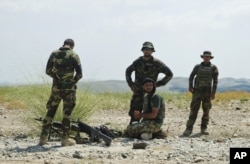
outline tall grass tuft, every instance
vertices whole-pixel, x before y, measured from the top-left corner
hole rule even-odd
[[[51,86],[47,84],[43,85],[29,85],[25,86],[5,87],[0,87],[0,93],[1,91],[0,100],[0,104],[6,109],[11,110],[15,109],[24,110],[29,110],[30,113],[28,117],[33,118],[44,117],[47,111],[46,106],[46,104],[49,98]],[[96,105],[98,104],[97,101],[97,95],[92,93],[84,92],[77,91],[77,98],[76,105],[72,114],[72,118],[75,118],[83,120],[87,120],[95,109]],[[58,108],[58,110],[55,116],[54,120],[58,121],[62,119],[62,102],[61,102]]]

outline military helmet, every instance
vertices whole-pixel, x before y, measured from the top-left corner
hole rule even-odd
[[[214,55],[213,57],[211,51],[204,51],[202,55],[200,55],[202,59],[204,56],[210,56],[211,59],[215,58],[214,57]]]
[[[145,41],[147,42],[144,42],[142,47],[141,50],[142,52],[145,48],[149,48],[152,49],[153,52],[155,52],[155,50],[153,44],[151,42]]]

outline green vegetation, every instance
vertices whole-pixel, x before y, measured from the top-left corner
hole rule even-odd
[[[29,114],[25,116],[26,123],[30,125],[34,125],[34,131],[35,130],[39,133],[40,128],[35,128],[36,126],[41,126],[41,122],[34,121],[34,118],[44,117],[46,112],[46,103],[50,95],[50,85],[29,85],[25,86],[5,87],[0,87],[0,108],[4,108],[10,110],[16,109],[21,111],[23,110],[27,110]],[[87,122],[91,115],[95,112],[99,110],[123,110],[127,112],[129,109],[130,101],[132,94],[131,92],[123,93],[106,92],[102,93],[97,93],[87,89],[83,90],[77,90],[77,99],[76,106],[72,114],[72,118],[78,118]],[[163,96],[166,103],[166,109],[176,109],[183,110],[188,109],[190,104],[191,98],[191,93],[172,93],[162,92],[159,94]],[[213,102],[213,105],[220,104],[226,104],[230,101],[237,100],[241,102],[245,102],[250,100],[250,93],[246,92],[222,92],[216,94],[216,98]],[[54,120],[57,121],[61,121],[62,117],[62,102],[59,107]],[[107,125],[111,124],[111,122],[104,123]]]
[[[28,85],[26,86],[4,87],[0,87],[0,105],[5,107],[6,109],[10,109],[30,110],[32,114],[30,117],[44,117],[46,110],[46,103],[49,97],[51,85]],[[86,89],[87,90],[77,90],[77,99],[76,106],[72,115],[72,118],[77,118],[81,119],[86,120],[90,117],[93,111],[102,110],[116,109],[121,110],[128,110],[129,108],[130,99],[132,94],[131,92],[127,93],[110,93],[112,92],[98,93],[92,92]],[[179,109],[183,109],[188,107],[191,99],[191,93],[167,93],[163,92],[159,94],[161,94],[164,98],[167,104],[171,104]],[[217,93],[215,102],[214,103],[227,101],[232,100],[248,101],[250,98],[250,93],[246,92],[224,92],[220,93]],[[56,115],[55,120],[60,120],[62,116],[62,102],[59,107]]]
[[[229,92],[225,92],[217,93],[216,96],[217,101],[222,101],[235,100],[246,101],[250,100],[250,94],[249,92],[237,91],[233,91],[235,92],[227,91]]]
[[[26,110],[30,110],[33,118],[38,117],[44,117],[46,112],[46,103],[50,95],[50,91],[51,85],[31,85],[29,86],[2,87],[0,87],[0,105],[5,107],[5,108],[10,110],[15,109]],[[131,94],[127,93],[94,93],[90,91],[86,90],[82,91],[78,90],[77,93],[77,99],[76,106],[72,115],[72,118],[78,118],[83,120],[87,120],[93,111],[99,110],[118,109],[128,109],[129,105],[129,102]],[[58,110],[55,117],[55,120],[61,120],[62,116],[62,103],[60,103]]]

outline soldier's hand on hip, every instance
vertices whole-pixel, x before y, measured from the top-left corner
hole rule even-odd
[[[194,90],[193,87],[189,87],[189,92],[193,93]]]
[[[135,84],[134,83],[131,87],[131,90],[134,92],[138,91],[137,90],[137,88]]]
[[[211,94],[211,100],[214,100],[215,98],[215,94]]]

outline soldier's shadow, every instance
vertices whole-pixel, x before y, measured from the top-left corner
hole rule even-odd
[[[190,138],[198,138],[202,136],[204,136],[200,133],[195,133],[192,135],[190,135]]]
[[[189,136],[180,135],[179,137],[184,138],[184,137],[193,138],[198,138],[204,136],[200,133],[195,133]]]
[[[33,145],[35,146],[29,146],[25,148],[21,148],[18,146],[14,147],[16,148],[7,149],[7,151],[16,152],[25,152],[29,153],[30,151],[30,153],[37,152],[46,152],[56,148],[62,147],[58,145],[57,145],[49,147],[46,147],[38,145]]]

